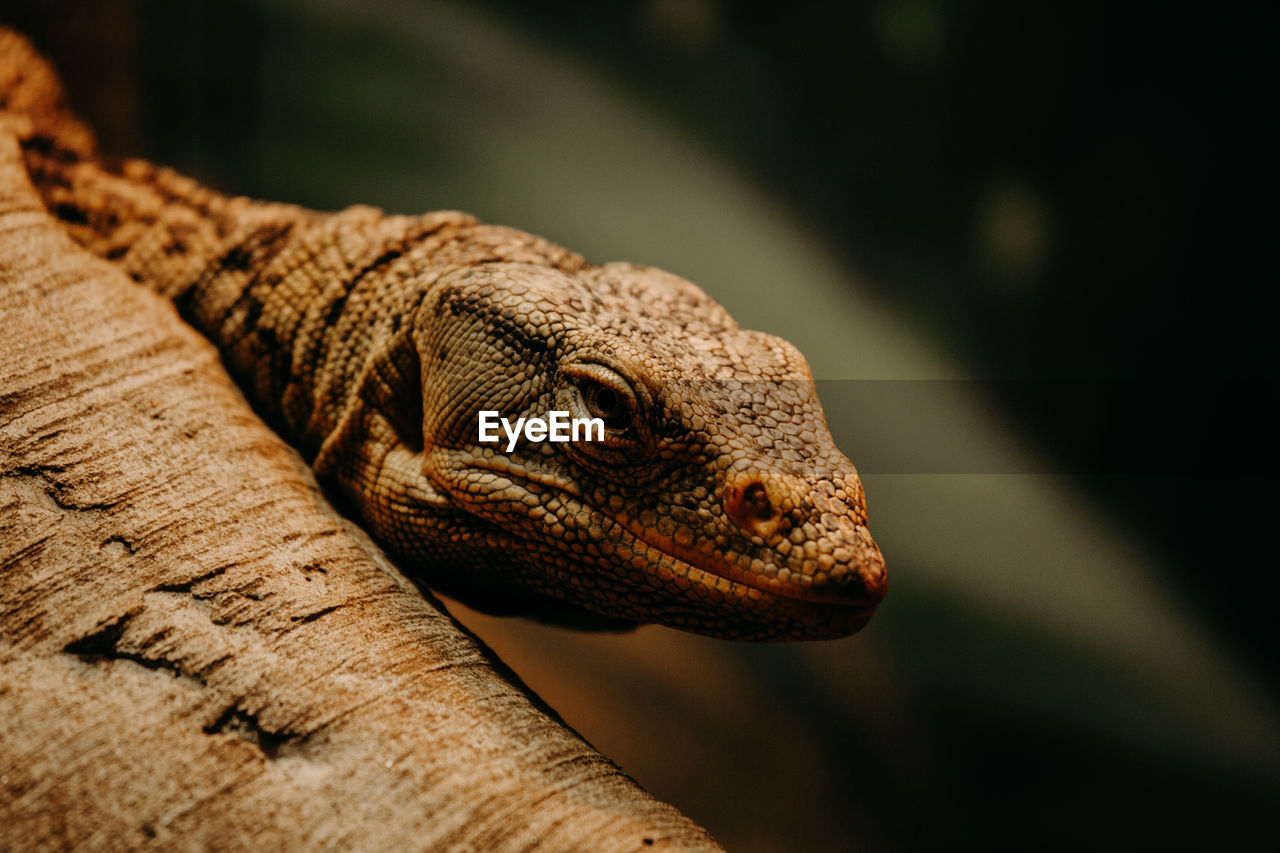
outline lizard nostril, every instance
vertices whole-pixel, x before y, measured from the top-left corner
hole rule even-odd
[[[749,533],[765,538],[775,531],[781,519],[781,512],[770,497],[769,490],[765,483],[755,478],[745,478],[731,485],[727,492],[724,504],[726,512],[735,523]]]
[[[767,520],[772,518],[774,511],[766,490],[763,484],[757,482],[750,485],[744,490],[742,497],[743,508],[746,513],[759,520]]]

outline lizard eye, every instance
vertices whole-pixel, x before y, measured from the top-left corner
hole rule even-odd
[[[602,419],[608,429],[623,432],[631,427],[631,411],[622,395],[607,386],[588,380],[580,385],[585,405],[591,417]]]
[[[636,437],[636,414],[639,409],[639,403],[630,383],[621,375],[611,368],[595,363],[580,363],[564,368],[577,398],[573,405],[590,418],[598,418],[603,421],[611,443],[618,442],[629,443]]]

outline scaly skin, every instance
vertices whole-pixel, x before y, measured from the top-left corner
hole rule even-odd
[[[592,627],[654,622],[714,636],[760,640],[812,639],[844,636],[861,628],[886,590],[885,564],[866,527],[865,500],[856,470],[833,444],[804,358],[778,337],[741,329],[720,306],[688,281],[655,269],[622,263],[597,266],[540,238],[449,211],[405,218],[358,206],[334,215],[222,196],[168,170],[135,159],[112,164],[94,155],[71,117],[55,106],[46,108],[22,141],[30,175],[49,207],[77,241],[175,302],[185,317],[219,347],[228,366],[257,407],[340,489],[375,538],[416,578],[479,609]],[[521,443],[513,450],[477,441],[478,412],[495,409],[512,420],[561,409],[608,422],[605,442]]]

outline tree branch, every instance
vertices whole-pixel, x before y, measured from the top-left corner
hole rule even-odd
[[[225,375],[211,346],[180,322],[171,306],[76,247],[46,214],[28,182],[9,123],[0,122],[0,430],[0,847],[5,849],[181,847],[355,849],[718,849],[703,829],[647,794],[561,722],[432,599],[414,588],[365,536],[331,510],[302,461],[258,420]]]

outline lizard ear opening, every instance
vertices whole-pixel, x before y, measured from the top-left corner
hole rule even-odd
[[[423,451],[423,406],[421,364],[413,339],[408,329],[404,329],[373,354],[360,387],[360,395],[364,402],[384,416],[393,427],[403,444],[414,453]]]

